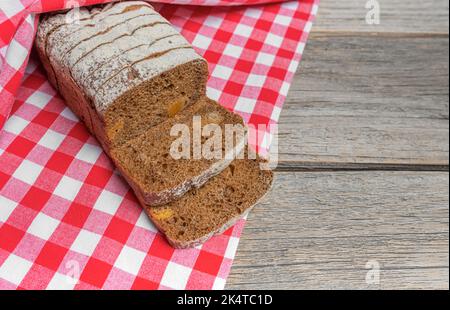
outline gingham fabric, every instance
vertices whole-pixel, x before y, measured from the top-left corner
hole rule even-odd
[[[237,249],[244,219],[223,234],[215,237],[202,246],[188,250],[173,250],[148,220],[128,185],[124,182],[98,144],[50,85],[34,54],[30,52],[37,24],[37,13],[73,6],[73,1],[51,0],[0,0],[0,167],[0,289],[223,289]],[[167,0],[159,2],[206,5],[197,7],[171,4],[155,4],[155,8],[179,30],[209,62],[211,75],[208,84],[208,95],[230,109],[242,115],[249,124],[264,125],[276,123],[293,77],[297,69],[314,16],[318,8],[318,0],[285,1],[253,0]],[[261,147],[267,147],[266,137],[257,141]],[[85,5],[107,1],[80,1]]]

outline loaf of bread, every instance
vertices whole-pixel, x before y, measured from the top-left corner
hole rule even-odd
[[[222,147],[217,157],[192,156],[196,140],[191,141],[187,158],[176,158],[170,151],[177,137],[171,132],[175,125],[182,125],[192,137],[196,128],[195,119],[200,120],[201,128],[212,123],[223,132],[228,125],[245,128],[242,118],[230,112],[206,97],[207,63],[176,30],[145,1],[127,1],[46,15],[40,21],[36,42],[37,50],[52,85],[60,92],[67,104],[86,125],[89,131],[96,137],[134,191],[149,217],[164,234],[173,246],[183,248],[194,246],[222,231],[247,213],[268,190],[272,183],[273,176],[271,172],[259,169],[260,160],[236,159],[234,155],[244,153],[247,139],[245,130],[233,137],[234,142],[231,148],[226,148],[225,136],[220,139]],[[210,142],[203,135],[197,145],[202,149]]]
[[[88,128],[98,139],[105,149],[120,145],[181,111],[205,95],[208,72],[207,63],[173,27],[147,3],[140,1],[127,1],[91,8],[82,8],[76,11],[79,17],[76,21],[72,20],[74,13],[47,15],[41,20],[36,39],[37,49],[52,84],[62,95],[71,109],[83,120]]]

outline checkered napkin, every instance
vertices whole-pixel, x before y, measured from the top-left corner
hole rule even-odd
[[[49,84],[31,49],[39,13],[73,6],[72,0],[0,0],[0,289],[223,289],[230,270],[244,223],[244,219],[223,234],[194,249],[176,250],[170,247],[147,218],[129,187],[119,175],[97,142]],[[181,32],[209,62],[211,75],[208,84],[208,95],[230,109],[242,115],[247,122],[256,125],[276,124],[291,82],[300,60],[312,20],[318,9],[318,0],[284,1],[264,0],[163,0],[159,2],[203,5],[198,7],[170,4],[155,4],[155,8]],[[85,5],[109,1],[85,0],[79,2]],[[265,135],[257,144],[265,148],[266,139]]]

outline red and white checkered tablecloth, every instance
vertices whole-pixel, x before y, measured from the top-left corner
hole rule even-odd
[[[106,0],[0,0],[0,289],[223,289],[237,249],[244,221],[199,247],[188,250],[173,250],[148,220],[129,187],[122,179],[96,141],[68,108],[48,82],[34,54],[30,53],[40,12],[55,10],[70,6],[77,2],[87,5],[110,1]],[[162,0],[165,4],[155,4],[155,8],[181,32],[209,62],[211,75],[208,84],[208,95],[230,109],[242,115],[248,123],[256,125],[275,124],[278,120],[282,106],[299,63],[313,19],[318,9],[318,0],[283,1],[268,0]],[[267,140],[264,136],[258,143],[261,148],[267,147]]]

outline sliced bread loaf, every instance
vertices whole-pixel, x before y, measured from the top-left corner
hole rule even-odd
[[[156,206],[170,202],[182,196],[193,187],[200,187],[212,177],[225,169],[244,148],[247,140],[246,131],[242,118],[236,114],[230,112],[212,100],[203,98],[178,115],[150,129],[136,138],[129,141],[121,146],[110,150],[112,158],[136,193],[146,205]],[[218,129],[219,136],[213,131],[211,135],[201,136],[201,130],[207,129],[210,124],[214,125],[211,129]],[[231,143],[227,146],[226,133],[233,134]],[[180,146],[185,148],[185,158],[178,148]],[[182,132],[172,130],[177,128],[186,130]],[[200,152],[197,158],[195,152]],[[220,142],[215,145],[211,142]],[[208,157],[207,151],[211,151]],[[219,151],[214,153],[214,149]]]
[[[273,176],[271,172],[260,170],[261,160],[235,159],[234,155],[239,154],[245,147],[247,139],[242,118],[228,111],[215,102],[206,98],[207,63],[148,3],[140,1],[127,1],[81,9],[78,16],[72,16],[73,11],[45,16],[41,20],[38,30],[36,44],[38,53],[51,82],[64,98],[67,104],[81,119],[95,136],[134,190],[140,202],[153,222],[164,233],[171,244],[179,248],[191,247],[201,243],[230,226],[247,213],[252,207],[271,187]],[[179,132],[172,130],[180,125],[189,136],[187,153],[182,151],[181,158],[175,156],[173,147],[180,138]],[[235,133],[231,127],[231,146],[227,126],[238,126]],[[222,134],[219,139],[211,139],[211,135],[217,134],[214,128]],[[220,144],[219,152],[211,152],[211,148],[217,149],[217,140]],[[205,156],[204,150],[209,150],[211,156]],[[209,135],[202,135],[209,126]],[[195,129],[199,126],[200,136]],[[77,17],[73,23],[72,17]]]

